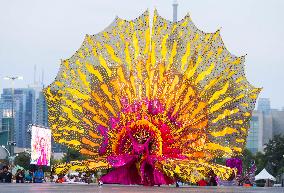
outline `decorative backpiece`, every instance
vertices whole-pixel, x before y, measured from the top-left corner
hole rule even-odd
[[[230,53],[226,48],[221,38],[219,30],[214,33],[206,33],[198,29],[193,23],[188,15],[182,20],[174,23],[162,18],[155,10],[151,29],[149,25],[149,13],[147,11],[134,20],[128,21],[118,18],[108,27],[103,31],[95,35],[87,35],[80,49],[70,58],[62,61],[59,72],[54,82],[44,90],[48,104],[49,124],[52,130],[55,141],[76,149],[94,160],[98,159],[114,167],[113,160],[120,160],[122,155],[144,155],[137,158],[140,164],[149,158],[153,159],[152,166],[169,177],[194,182],[209,175],[212,171],[223,179],[228,179],[235,170],[212,163],[213,159],[222,157],[226,158],[235,157],[241,154],[245,145],[252,111],[260,89],[252,86],[245,77],[244,68],[245,56],[237,57]],[[135,152],[135,143],[148,145],[145,151]],[[128,163],[123,157],[124,165]]]

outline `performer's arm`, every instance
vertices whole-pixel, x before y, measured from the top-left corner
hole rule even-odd
[[[149,142],[150,142],[152,138],[150,136],[145,143],[144,146],[145,148],[146,146],[146,154],[149,155]]]
[[[146,144],[148,145],[152,138],[150,136],[145,143]]]

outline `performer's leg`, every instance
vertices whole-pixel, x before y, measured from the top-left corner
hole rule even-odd
[[[146,161],[143,161],[141,164],[140,168],[141,182],[143,184],[144,184],[145,170]]]

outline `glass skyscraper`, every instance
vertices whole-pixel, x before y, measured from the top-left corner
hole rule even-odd
[[[13,137],[17,147],[24,148],[30,148],[30,136],[27,131],[28,131],[29,125],[33,123],[35,115],[35,109],[34,111],[35,103],[35,93],[34,89],[30,88],[17,88],[19,89],[14,89],[14,125],[14,135]],[[6,117],[4,116],[6,115],[10,115],[11,117],[12,107],[12,89],[10,88],[5,88],[4,90],[3,88],[3,93],[1,95],[1,111],[0,109],[1,119]]]
[[[259,139],[259,117],[257,116],[252,116],[250,123],[250,128],[248,133],[247,142],[247,147],[252,153],[256,153],[259,149],[258,147]]]
[[[47,105],[44,94],[42,93],[44,92],[39,92],[38,97],[36,100],[36,121],[35,123],[42,126],[48,127],[48,112]]]

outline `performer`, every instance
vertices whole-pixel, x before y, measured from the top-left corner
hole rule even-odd
[[[153,166],[150,164],[148,159],[149,157],[149,144],[152,138],[150,137],[148,138],[144,144],[142,144],[138,143],[134,137],[130,134],[128,135],[131,140],[133,149],[132,150],[132,155],[138,155],[138,157],[137,161],[140,162],[140,170],[141,182],[142,184],[146,183],[145,180],[145,178],[151,181],[153,181],[154,180],[150,177],[153,177],[153,174],[149,174],[152,176],[146,176],[145,173],[145,168],[147,163],[151,168],[151,170]]]
[[[152,137],[147,138],[143,144],[143,139],[139,140],[135,139],[131,133],[129,132],[128,136],[131,142],[132,150],[131,154],[125,154],[118,156],[109,156],[108,161],[115,169],[104,176],[100,180],[101,182],[106,183],[134,184],[138,184],[150,186],[157,185],[166,184],[170,184],[174,182],[173,180],[166,176],[161,172],[156,169],[154,164],[157,159],[155,155],[150,155],[151,147]]]
[[[243,152],[249,127],[249,122],[256,99],[261,89],[253,86],[247,81],[244,71],[244,57],[238,57],[230,53],[224,45],[218,29],[215,33],[207,33],[197,29],[188,15],[181,22],[170,22],[163,18],[155,10],[153,18],[153,22],[149,22],[149,12],[147,11],[138,18],[127,22],[118,18],[113,23],[106,31],[93,35],[87,35],[81,48],[69,59],[63,60],[56,80],[44,90],[48,105],[49,125],[53,131],[55,141],[76,149],[93,160],[93,165],[81,161],[78,165],[89,170],[112,168],[110,172],[101,178],[103,183],[156,185],[169,184],[179,181],[195,183],[204,178],[209,178],[209,171],[213,171],[210,183],[216,185],[216,175],[223,180],[228,180],[235,173],[236,169],[214,163],[215,158],[240,156]],[[70,165],[58,166],[58,171],[67,170]]]

